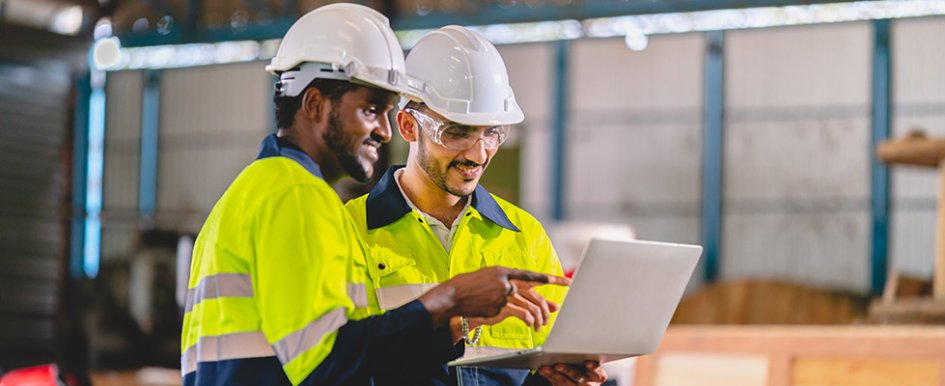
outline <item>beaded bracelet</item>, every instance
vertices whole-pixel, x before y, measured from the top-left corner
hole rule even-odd
[[[480,326],[476,327],[471,340],[468,336],[470,332],[469,327],[468,320],[464,317],[460,317],[461,325],[461,329],[465,343],[469,345],[475,345],[479,340],[481,336],[482,327]]]

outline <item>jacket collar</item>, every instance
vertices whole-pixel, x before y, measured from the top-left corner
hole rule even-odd
[[[366,209],[367,225],[369,230],[380,228],[388,225],[396,221],[412,210],[400,190],[395,180],[394,173],[397,169],[403,168],[405,165],[397,165],[390,168],[371,191],[366,200]],[[521,231],[509,219],[505,212],[486,189],[479,184],[473,193],[471,206],[483,216],[499,226],[517,232]]]
[[[267,136],[261,143],[259,152],[257,156],[257,160],[267,158],[279,156],[286,157],[295,161],[313,175],[323,180],[324,178],[317,163],[307,154],[299,148],[286,140],[279,137],[274,133]]]

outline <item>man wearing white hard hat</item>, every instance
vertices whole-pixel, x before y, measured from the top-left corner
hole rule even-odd
[[[373,288],[367,276],[364,248],[341,202],[330,184],[347,175],[363,181],[371,176],[380,145],[390,139],[391,131],[387,116],[405,88],[403,53],[384,15],[357,4],[336,4],[322,7],[303,16],[291,27],[267,70],[279,76],[274,99],[279,132],[264,138],[257,158],[240,173],[213,208],[194,246],[183,325],[181,362],[184,385],[372,385],[376,373],[392,368],[405,369],[427,363],[441,363],[459,356],[448,320],[458,314],[496,315],[523,282],[567,283],[564,278],[504,268],[481,270],[443,284],[417,300],[379,316]],[[418,354],[408,359],[394,354],[407,343],[417,348]]]
[[[560,262],[541,224],[527,212],[485,190],[478,182],[498,148],[509,135],[510,126],[523,121],[524,115],[516,102],[503,59],[493,45],[479,33],[457,26],[447,26],[422,36],[406,58],[411,93],[419,98],[410,102],[396,115],[400,133],[409,143],[407,165],[391,167],[370,193],[345,204],[369,249],[367,264],[381,309],[393,310],[423,295],[437,284],[484,266],[504,266],[555,275],[563,274]],[[543,343],[565,294],[564,288],[547,286],[519,291],[497,317],[484,318],[462,314],[451,323],[460,324],[466,355],[499,350],[530,349]],[[378,378],[378,385],[520,385],[524,384],[597,385],[608,378],[598,363],[589,363],[583,368],[562,365],[538,369],[537,374],[526,370],[504,369],[429,367],[425,373],[407,372],[385,373]]]

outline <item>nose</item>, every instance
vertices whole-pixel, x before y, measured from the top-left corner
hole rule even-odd
[[[380,120],[380,124],[373,131],[375,138],[379,140],[383,143],[388,143],[392,138],[392,132],[391,123],[387,114],[385,114],[383,118]]]
[[[485,164],[488,160],[488,151],[485,144],[485,140],[480,137],[472,146],[464,152],[464,156],[467,160],[475,162],[479,164]]]

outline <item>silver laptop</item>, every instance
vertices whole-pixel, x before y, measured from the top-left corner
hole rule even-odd
[[[604,362],[651,353],[656,350],[682,296],[702,252],[702,246],[642,241],[620,241],[593,239],[586,249],[552,329],[543,346],[527,350],[502,350],[490,349],[485,352],[469,346],[465,356],[448,364],[454,366],[536,369],[540,366],[560,363],[581,364],[587,360]]]

